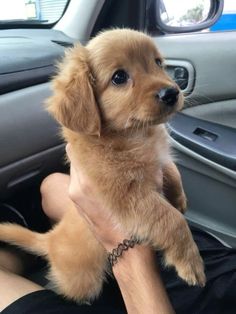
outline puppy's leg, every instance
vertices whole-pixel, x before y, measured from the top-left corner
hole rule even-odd
[[[173,162],[170,162],[162,169],[163,173],[163,191],[165,196],[173,206],[177,209],[182,213],[186,211],[187,200],[183,189],[181,177],[179,172],[176,166]]]
[[[84,219],[79,216],[77,210],[72,207],[65,215],[59,224],[50,232],[49,243],[50,250],[48,254],[48,258],[51,266],[49,277],[55,285],[56,289],[67,297],[78,302],[91,301],[97,297],[98,297],[101,292],[107,269],[107,255],[105,250],[93,235]]]
[[[167,266],[173,266],[176,268],[178,275],[190,285],[195,285],[204,286],[206,281],[203,262],[186,221],[182,215],[172,207],[172,209],[160,196],[158,204],[158,210],[162,207],[162,215],[156,222],[152,229],[152,234],[154,247],[158,248],[162,248],[164,252],[165,262]]]
[[[185,219],[183,215],[173,207],[163,198],[157,192],[151,192],[145,197],[143,194],[143,200],[139,202],[138,211],[136,215],[136,231],[133,224],[134,235],[139,239],[154,247],[156,250],[163,250],[165,262],[166,266],[174,266],[179,276],[190,285],[194,285],[205,286],[205,278],[203,262]],[[130,226],[124,226],[129,230]],[[130,219],[129,224],[133,223]]]

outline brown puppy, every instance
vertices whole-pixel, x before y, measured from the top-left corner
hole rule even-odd
[[[203,263],[183,215],[186,205],[186,201],[179,174],[171,159],[168,137],[164,124],[171,115],[183,106],[183,98],[176,84],[168,77],[163,68],[163,59],[149,36],[142,33],[126,29],[103,32],[90,41],[85,48],[79,45],[68,51],[53,82],[54,95],[49,99],[48,109],[62,125],[65,139],[69,142],[81,165],[96,185],[105,204],[124,229],[125,233],[134,236],[144,243],[164,252],[165,265],[175,267],[178,275],[191,285],[205,285],[205,279]],[[107,268],[107,254],[91,233],[83,219],[79,217],[75,209],[71,208],[54,228],[46,234],[35,233],[22,227],[8,224],[0,225],[0,240],[7,241],[44,256],[49,262],[51,279],[62,294],[77,301],[92,299],[99,295]]]

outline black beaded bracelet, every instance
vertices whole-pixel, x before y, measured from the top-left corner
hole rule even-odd
[[[118,262],[118,257],[121,257],[123,252],[129,250],[127,249],[132,248],[136,245],[134,244],[139,244],[139,242],[136,238],[132,237],[130,238],[132,239],[124,239],[123,242],[118,244],[117,248],[113,249],[111,253],[108,254],[108,258],[109,262],[112,267]]]

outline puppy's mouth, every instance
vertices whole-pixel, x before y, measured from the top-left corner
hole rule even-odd
[[[131,123],[130,128],[134,128],[137,130],[139,129],[144,130],[152,126],[160,124],[165,123],[182,107],[182,103],[177,102],[174,106],[170,107],[163,105],[160,104],[159,111],[158,113],[154,114],[148,114],[141,117],[135,116],[137,117],[132,117],[130,120]]]
[[[166,113],[166,112],[162,114],[157,116],[148,116],[144,118],[133,118],[131,119],[132,125],[132,127],[134,127],[137,129],[144,129],[148,127],[156,125],[167,122],[172,114],[174,114],[174,112],[170,113]]]

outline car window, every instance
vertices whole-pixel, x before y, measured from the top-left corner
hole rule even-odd
[[[30,24],[34,23],[45,24],[50,24],[54,23],[59,20],[63,13],[69,0],[56,0],[58,1],[52,0],[0,0],[0,24],[15,23]]]

